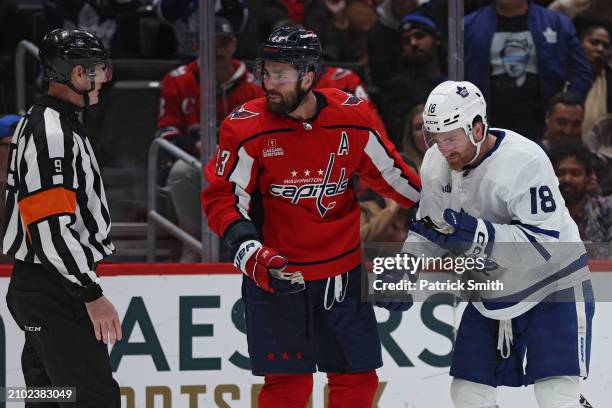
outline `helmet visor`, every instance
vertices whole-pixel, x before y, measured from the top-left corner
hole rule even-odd
[[[104,62],[98,63],[91,65],[86,66],[86,73],[89,78],[92,82],[101,83],[109,82],[112,78],[113,71],[111,61],[106,61]]]
[[[469,142],[469,140],[463,129],[455,129],[451,131],[434,133],[429,131],[423,126],[423,135],[425,143],[428,148],[432,147],[433,145],[437,145],[440,150],[454,150],[459,149]]]
[[[259,80],[266,86],[290,83],[295,83],[300,80],[300,72],[293,64],[281,62],[273,61],[259,60],[257,64],[256,77]]]

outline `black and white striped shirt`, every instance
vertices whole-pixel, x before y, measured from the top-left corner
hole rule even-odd
[[[101,295],[94,264],[115,250],[109,238],[111,220],[99,168],[90,143],[82,126],[75,113],[78,107],[60,99],[44,95],[20,122],[12,138],[7,181],[4,247],[3,252],[25,262],[41,264],[47,269],[60,274],[78,288],[78,294],[86,301],[93,300]]]

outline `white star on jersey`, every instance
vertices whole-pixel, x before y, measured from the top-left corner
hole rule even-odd
[[[310,174],[310,169],[309,171],[308,169],[304,171],[304,175],[307,176],[311,175]]]

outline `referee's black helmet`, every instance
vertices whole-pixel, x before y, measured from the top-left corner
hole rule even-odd
[[[45,79],[65,84],[70,82],[72,69],[76,66],[82,66],[92,82],[108,82],[112,76],[112,68],[110,54],[105,48],[103,44],[95,35],[83,30],[54,29],[44,36],[39,49],[39,56],[43,69]],[[99,64],[104,64],[101,70]]]

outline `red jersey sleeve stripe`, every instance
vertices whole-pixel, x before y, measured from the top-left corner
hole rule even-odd
[[[233,183],[233,192],[236,197],[236,207],[237,209],[243,217],[250,220],[248,215],[251,198],[249,191],[249,185],[251,184],[252,178],[254,159],[249,155],[244,147],[240,147],[238,151],[235,165],[229,177],[229,182]]]
[[[412,182],[409,176],[403,173],[401,168],[397,167],[395,162],[391,155],[387,152],[378,135],[370,131],[367,143],[365,147],[365,152],[388,185],[392,187],[399,194],[415,203],[419,201],[420,195],[420,188]]]

